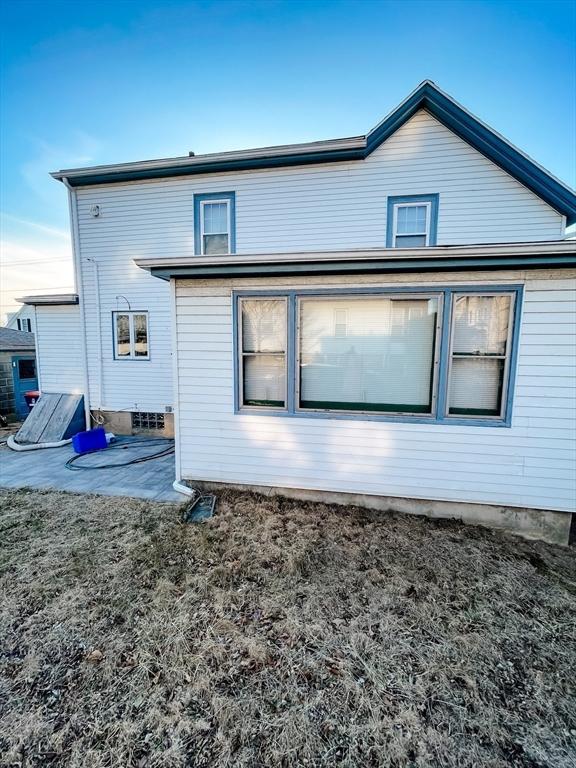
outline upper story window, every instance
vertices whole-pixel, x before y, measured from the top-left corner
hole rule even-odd
[[[148,322],[148,313],[139,311],[113,311],[114,359],[149,359]]]
[[[235,194],[231,192],[203,194],[194,195],[194,213],[195,251],[197,255],[225,255],[235,252]]]
[[[400,248],[416,248],[436,245],[438,210],[438,194],[430,195],[394,196],[388,197],[387,224],[387,247]]]
[[[17,329],[21,331],[28,332],[32,332],[31,322],[31,318],[17,318]]]

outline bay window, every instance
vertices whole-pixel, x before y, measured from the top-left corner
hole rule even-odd
[[[511,393],[521,287],[514,286],[495,289],[436,287],[427,289],[317,290],[285,291],[275,295],[240,294],[236,300],[237,409],[305,417],[382,419],[451,424],[511,425]]]

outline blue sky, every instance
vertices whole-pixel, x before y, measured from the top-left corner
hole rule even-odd
[[[429,78],[564,181],[576,184],[576,6],[572,0],[496,1],[357,0],[353,2],[278,1],[256,2],[148,2],[144,0],[2,1],[2,104],[0,221],[3,244],[0,314],[6,311],[20,292],[71,288],[67,204],[64,188],[47,175],[58,168],[187,154],[364,134],[424,79]]]

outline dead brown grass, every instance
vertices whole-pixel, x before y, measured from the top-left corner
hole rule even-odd
[[[170,768],[177,766],[418,766],[564,768],[576,765],[575,677],[576,569],[572,551],[450,523],[231,493],[220,496],[217,518],[198,526],[182,524],[177,506],[101,497],[19,491],[0,493],[0,763],[4,766],[94,768]]]

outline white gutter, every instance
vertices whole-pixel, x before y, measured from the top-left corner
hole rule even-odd
[[[62,181],[68,190],[69,213],[70,217],[72,238],[72,248],[74,272],[75,288],[79,301],[83,353],[82,358],[83,364],[84,398],[85,424],[88,430],[91,426],[89,380],[86,323],[80,257],[80,242],[77,200],[76,193],[69,183],[67,178],[63,176]]]
[[[60,170],[50,174],[54,179],[61,180],[65,178],[88,177],[105,173],[140,171],[170,168],[185,168],[208,164],[216,164],[228,160],[251,160],[263,157],[288,156],[298,154],[306,155],[321,152],[354,149],[364,149],[366,145],[366,136],[361,136],[295,144],[280,145],[244,150],[240,150],[148,160]]]
[[[563,240],[519,243],[481,244],[446,246],[431,246],[416,248],[373,248],[324,251],[312,251],[233,254],[224,256],[190,256],[170,258],[134,258],[136,265],[144,269],[157,268],[169,268],[192,266],[210,266],[270,263],[306,263],[312,260],[329,262],[350,261],[392,260],[431,259],[453,259],[467,257],[495,257],[557,255],[576,253],[576,246],[574,241]]]

